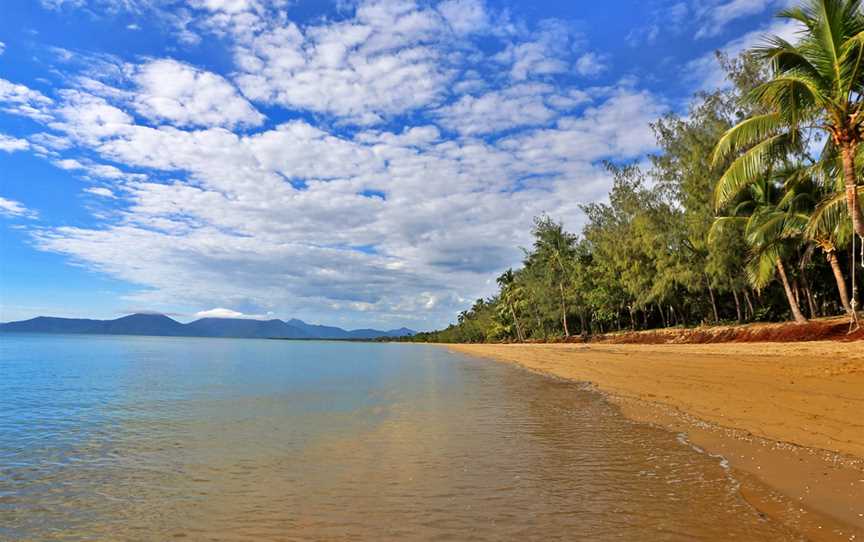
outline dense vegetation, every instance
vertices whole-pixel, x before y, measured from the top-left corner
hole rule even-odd
[[[729,322],[795,320],[845,313],[853,317],[855,255],[852,246],[864,232],[859,201],[864,188],[859,181],[864,161],[859,144],[864,136],[864,19],[858,0],[815,0],[780,14],[800,22],[803,29],[796,44],[774,37],[767,38],[764,46],[734,59],[719,57],[731,87],[694,96],[686,116],[667,115],[653,125],[660,151],[644,165],[606,164],[614,179],[608,202],[582,205],[586,220],[579,235],[564,230],[562,224],[545,215],[534,220],[533,246],[526,249],[522,269],[505,271],[497,280],[500,291],[490,299],[479,299],[447,329],[415,335],[414,340],[452,342],[547,340],[619,330]]]

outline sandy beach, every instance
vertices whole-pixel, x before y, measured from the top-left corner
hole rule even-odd
[[[683,434],[695,446],[726,458],[741,483],[741,494],[763,513],[780,519],[814,540],[862,540],[864,534],[864,343],[826,341],[797,343],[650,344],[520,344],[446,345],[453,350],[475,356],[488,357],[563,378],[592,383],[633,419],[658,424]]]

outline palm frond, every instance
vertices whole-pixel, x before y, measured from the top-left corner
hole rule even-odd
[[[790,138],[788,133],[782,133],[768,138],[749,149],[735,160],[723,174],[715,186],[714,195],[715,208],[719,209],[727,204],[747,186],[756,181],[760,176],[764,175],[769,165],[790,148]]]
[[[709,245],[715,243],[720,235],[728,228],[745,225],[747,221],[747,217],[728,216],[716,217],[709,230],[708,239]]]
[[[745,266],[745,273],[750,284],[757,289],[762,289],[770,283],[776,276],[776,262],[780,255],[778,250],[772,246],[752,253]]]
[[[801,48],[778,36],[771,36],[765,40],[764,44],[752,49],[753,54],[769,63],[773,68],[775,74],[801,74],[814,83],[824,92],[829,83],[819,69],[819,65],[814,65],[813,59],[807,57],[808,47]]]
[[[804,234],[807,238],[815,240],[825,238],[833,240],[835,245],[844,246],[851,238],[852,227],[851,220],[848,213],[845,194],[844,190],[838,190],[827,197],[814,209],[804,230]],[[864,197],[864,186],[858,188],[859,199]]]
[[[737,149],[747,147],[763,140],[770,135],[776,134],[786,126],[780,115],[775,112],[751,117],[739,123],[725,132],[716,145],[713,154],[712,161],[714,166],[727,155]]]
[[[812,14],[807,12],[804,8],[798,6],[779,11],[776,17],[789,19],[797,21],[806,27],[807,29],[812,31],[816,23]]]
[[[812,116],[814,107],[819,107],[825,104],[826,100],[822,87],[822,81],[818,78],[799,70],[791,70],[754,88],[744,97],[748,101],[760,105],[778,113],[788,123],[793,126]]]

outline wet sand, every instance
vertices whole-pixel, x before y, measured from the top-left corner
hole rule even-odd
[[[684,433],[692,445],[727,458],[741,482],[741,493],[760,511],[784,522],[813,540],[864,540],[864,342],[828,342],[788,343],[636,345],[614,344],[446,345],[454,351],[504,361],[563,378],[592,383],[618,405],[627,416]]]

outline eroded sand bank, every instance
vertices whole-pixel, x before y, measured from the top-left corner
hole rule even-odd
[[[692,443],[727,458],[742,477],[742,494],[766,513],[797,526],[811,539],[864,540],[864,342],[811,342],[785,343],[645,345],[622,345],[604,344],[448,345],[453,351],[514,363],[529,369],[569,379],[590,382],[620,405],[627,416],[685,432]]]

